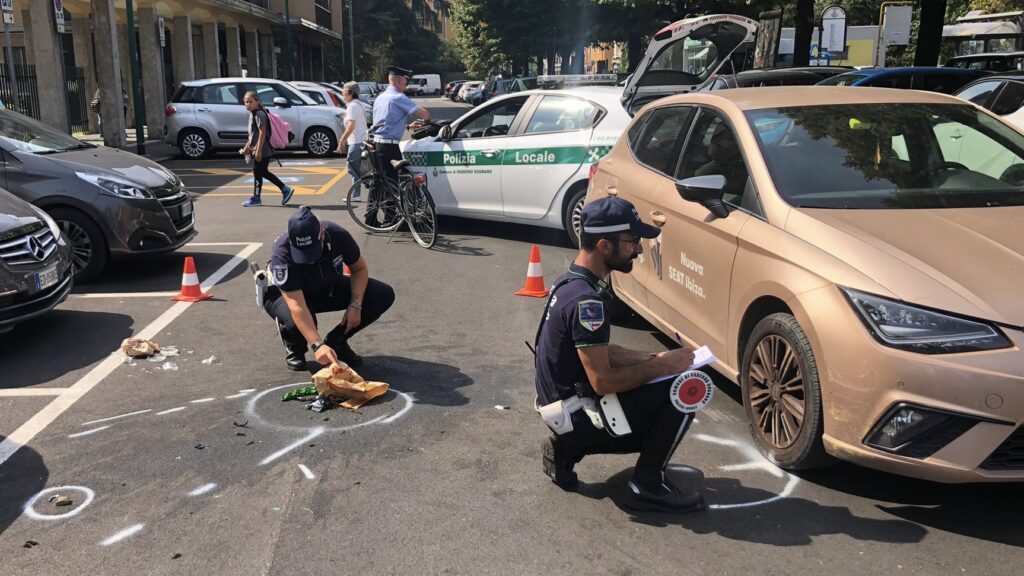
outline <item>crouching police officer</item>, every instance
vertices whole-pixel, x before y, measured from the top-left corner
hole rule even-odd
[[[287,352],[286,363],[289,369],[299,371],[306,369],[305,352],[309,346],[320,364],[325,365],[342,361],[354,367],[362,364],[362,358],[352,350],[348,343],[349,338],[379,318],[394,303],[395,295],[391,286],[369,277],[366,261],[361,257],[358,245],[346,230],[333,222],[318,220],[309,206],[302,206],[289,220],[287,234],[280,235],[274,242],[269,268],[273,286],[269,288],[263,305],[268,314],[277,320],[278,327]],[[345,310],[339,324],[322,337],[318,331],[316,313]],[[351,276],[343,275],[346,264],[350,270]]]
[[[567,272],[556,281],[537,334],[535,383],[540,414],[553,433],[543,444],[543,470],[562,489],[575,489],[578,479],[573,467],[587,454],[640,452],[629,484],[631,508],[685,512],[705,508],[700,493],[684,493],[664,476],[667,465],[693,418],[675,409],[670,400],[671,378],[656,384],[645,384],[652,379],[685,371],[694,362],[693,350],[681,349],[652,353],[633,351],[610,343],[610,327],[601,293],[608,287],[604,279],[612,270],[628,273],[642,250],[641,239],[657,237],[660,229],[642,222],[633,205],[625,200],[608,196],[583,207],[580,252]],[[596,398],[615,393],[631,432],[616,436],[609,413],[597,408]]]

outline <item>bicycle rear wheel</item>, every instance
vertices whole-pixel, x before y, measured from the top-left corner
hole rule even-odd
[[[419,245],[429,249],[435,245],[437,237],[437,227],[436,212],[428,191],[424,184],[410,183],[405,188],[403,198],[405,217],[414,238]]]
[[[390,232],[398,228],[403,220],[398,200],[386,179],[375,174],[363,178],[353,183],[346,196],[347,209],[353,220],[361,227],[370,232]]]

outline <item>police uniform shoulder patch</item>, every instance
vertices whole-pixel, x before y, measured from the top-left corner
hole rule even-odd
[[[592,332],[596,331],[603,325],[605,320],[604,311],[604,303],[600,300],[594,300],[582,300],[578,302],[578,318],[581,325],[588,330]]]
[[[280,286],[287,282],[289,273],[288,265],[271,265],[272,278],[275,284],[276,285]]]

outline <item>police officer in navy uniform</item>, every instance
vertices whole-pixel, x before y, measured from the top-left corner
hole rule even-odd
[[[413,71],[392,65],[388,70],[389,87],[375,99],[373,107],[373,125],[369,131],[374,136],[375,150],[388,177],[397,181],[397,173],[390,163],[391,160],[401,160],[402,156],[399,145],[406,129],[409,118],[413,116],[419,119],[408,127],[415,128],[421,126],[423,122],[432,119],[429,111],[418,105],[404,93]]]
[[[319,220],[309,206],[302,206],[289,218],[287,234],[280,235],[274,242],[269,268],[272,284],[264,301],[264,308],[271,317],[275,318],[287,351],[286,362],[289,369],[299,371],[306,369],[305,351],[311,348],[318,363],[325,365],[342,361],[354,367],[362,364],[362,358],[352,350],[348,343],[349,338],[376,320],[391,307],[395,298],[394,290],[388,284],[369,278],[367,264],[351,234],[333,222]],[[318,330],[316,314],[324,312],[344,310],[341,322],[323,338]],[[350,276],[343,275],[346,264],[350,271]]]
[[[572,430],[550,436],[543,444],[543,470],[562,489],[575,489],[578,480],[573,468],[586,454],[640,452],[629,485],[629,503],[632,508],[681,512],[704,509],[703,497],[698,493],[684,493],[665,477],[665,469],[693,418],[677,410],[670,401],[671,378],[655,384],[645,384],[652,379],[685,371],[694,361],[693,351],[684,348],[650,353],[630,350],[610,343],[610,326],[603,294],[607,294],[606,278],[612,270],[628,274],[642,249],[641,240],[657,237],[660,229],[642,222],[631,202],[611,196],[587,204],[582,210],[580,251],[568,271],[556,281],[537,335],[535,382],[539,407],[570,400],[616,394],[632,433],[615,437],[596,414],[597,422],[575,401],[577,409],[571,413]]]

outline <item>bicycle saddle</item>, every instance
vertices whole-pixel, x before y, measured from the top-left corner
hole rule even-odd
[[[400,170],[404,168],[411,163],[407,160],[404,159],[400,160],[391,160],[391,164],[395,170]]]

